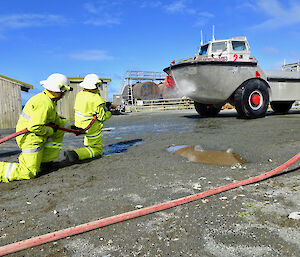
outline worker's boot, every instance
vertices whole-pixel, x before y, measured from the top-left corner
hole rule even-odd
[[[46,172],[50,171],[53,167],[53,161],[49,162],[45,162],[41,163],[39,172]]]
[[[64,155],[66,159],[69,163],[73,163],[79,160],[79,156],[78,155],[75,151],[71,150],[67,150],[69,151],[65,151],[64,154]]]

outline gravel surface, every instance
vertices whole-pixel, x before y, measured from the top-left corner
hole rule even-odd
[[[31,180],[0,184],[0,246],[118,214],[172,200],[259,175],[274,169],[300,152],[300,110],[292,110],[286,115],[275,115],[271,112],[264,118],[252,120],[237,119],[235,111],[222,111],[217,118],[200,118],[194,110],[147,113],[136,113],[114,116],[105,124],[104,139],[104,158],[66,167],[62,153],[52,172]],[[300,211],[300,191],[299,163],[295,163],[283,174],[258,183],[245,186],[176,207],[35,247],[12,254],[14,256],[183,256],[300,256],[300,220],[288,218],[291,213]],[[200,145],[204,150],[225,151],[229,148],[235,153],[239,155],[248,162],[238,166],[211,165],[192,162],[181,156],[165,151],[168,147],[181,145]],[[0,145],[0,161],[17,161],[18,149],[14,140]],[[83,137],[66,134],[64,142],[64,149],[71,149],[82,144]],[[1,138],[14,130],[0,130]]]

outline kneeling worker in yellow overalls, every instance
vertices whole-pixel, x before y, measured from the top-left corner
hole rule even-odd
[[[58,126],[63,127],[66,122],[56,113],[56,105],[58,100],[62,98],[65,92],[71,90],[67,77],[61,74],[56,73],[51,75],[45,80],[40,82],[45,89],[42,93],[37,94],[28,100],[21,114],[16,127],[17,132],[27,128],[28,132],[17,137],[16,140],[18,145],[22,151],[19,157],[19,163],[0,162],[0,182],[9,182],[15,180],[30,179],[35,177],[40,169],[41,163],[47,164],[57,158],[61,149],[64,133],[63,131],[57,130]],[[54,124],[54,128],[44,125],[50,123]]]
[[[102,82],[96,74],[88,74],[80,84],[80,86],[84,89],[78,93],[76,97],[74,108],[75,112],[75,126],[83,129],[87,127],[91,122],[95,114],[97,117],[92,126],[86,131],[84,139],[84,144],[86,147],[75,149],[72,151],[65,151],[65,155],[67,160],[72,163],[78,160],[83,160],[101,156],[103,152],[103,146],[101,130],[103,127],[103,123],[111,117],[111,113],[106,106],[106,102],[102,98],[100,95],[99,89],[102,85]]]

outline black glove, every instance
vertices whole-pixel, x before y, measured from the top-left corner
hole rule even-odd
[[[75,133],[76,135],[77,136],[83,134],[85,134],[85,130],[74,125],[73,124],[70,128],[74,130],[75,130],[79,131]]]
[[[106,102],[106,107],[109,109],[107,110],[111,109],[112,103],[110,102]]]
[[[111,102],[106,102],[106,106],[108,110],[109,111],[114,110],[116,107],[116,105]]]
[[[59,127],[59,125],[58,125],[53,122],[48,123],[50,124],[45,124],[48,126],[52,128],[55,133],[58,129]]]

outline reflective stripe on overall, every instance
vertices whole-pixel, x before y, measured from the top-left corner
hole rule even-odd
[[[82,113],[78,111],[75,111],[75,115],[76,115],[83,118],[88,118],[93,117],[93,115],[85,114]]]
[[[21,138],[17,138],[18,145],[20,141],[22,141],[21,150],[22,152],[19,157],[19,163],[0,162],[0,182],[9,182],[15,180],[29,179],[34,178],[37,174],[40,168],[40,164],[43,162],[48,162],[52,161],[57,158],[62,147],[62,144],[64,133],[63,131],[59,130],[50,137],[48,137],[46,142],[41,141],[40,144],[38,141],[34,142],[35,138],[41,138],[41,136],[37,136],[33,133],[28,133],[24,134],[22,140]],[[31,117],[22,111],[21,116],[27,120]]]
[[[94,134],[89,134],[85,135],[84,140],[84,144],[86,147],[75,149],[74,150],[78,155],[79,156],[79,160],[82,160],[97,157],[102,155],[103,147],[102,140],[102,136],[101,131],[98,131]]]
[[[40,146],[42,147],[21,149],[23,151],[22,152],[19,157],[19,163],[14,163],[0,162],[0,175],[1,179],[3,182],[7,182],[15,180],[28,179],[35,177],[39,169],[41,163],[43,159],[43,150],[44,150],[43,146]]]

